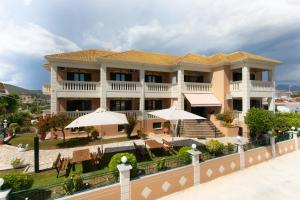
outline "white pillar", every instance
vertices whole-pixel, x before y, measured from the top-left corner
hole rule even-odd
[[[131,199],[130,188],[130,171],[132,168],[132,166],[130,165],[125,164],[121,164],[117,166],[117,167],[119,171],[120,182],[121,192],[121,200],[129,200]]]
[[[192,164],[194,168],[194,185],[196,185],[200,183],[200,170],[199,159],[199,155],[201,155],[201,152],[197,150],[192,149],[187,152],[190,153],[192,157]]]
[[[140,79],[141,89],[140,97],[139,110],[141,113],[141,120],[144,120],[144,111],[145,95],[145,73],[144,69],[140,69],[139,72]]]
[[[53,65],[52,64],[50,70],[51,76],[51,89],[50,94],[51,92],[51,103],[50,101],[51,107],[51,114],[57,114],[58,112],[58,106],[57,91],[59,88],[59,86],[57,78],[57,66]]]
[[[107,69],[106,64],[102,63],[100,67],[100,89],[101,87],[100,93],[101,91],[100,98],[100,107],[104,109],[107,109]]]
[[[237,140],[236,143],[238,150],[239,155],[240,153],[240,168],[242,171],[245,167],[245,158],[243,145],[242,138],[239,136],[237,136],[236,139]]]
[[[243,116],[245,116],[247,112],[250,108],[250,70],[248,66],[243,66],[242,71],[242,90],[243,88],[242,95],[242,105],[243,111],[242,109]]]
[[[293,131],[293,137],[295,144],[295,150],[298,150],[299,146],[298,148],[298,142],[297,131]]]
[[[275,158],[276,156],[276,150],[275,137],[273,136],[271,136],[270,139],[271,148],[272,152],[272,157]]]
[[[184,88],[184,70],[180,68],[179,68],[177,72],[177,81],[178,89],[178,93],[177,97],[178,97],[177,105],[177,109],[179,109],[183,110],[184,108],[184,98],[183,94]]]

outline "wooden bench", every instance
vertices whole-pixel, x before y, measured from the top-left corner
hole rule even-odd
[[[71,159],[69,158],[61,158],[61,154],[59,153],[56,159],[53,164],[53,167],[52,168],[56,169],[57,173],[57,178],[58,178],[60,171],[65,171],[67,176],[68,172],[69,174],[70,167],[70,163]]]

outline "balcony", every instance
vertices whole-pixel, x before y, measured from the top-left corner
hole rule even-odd
[[[250,96],[251,97],[272,97],[272,93],[274,89],[274,83],[271,81],[252,80],[250,80],[249,88]],[[242,97],[245,89],[243,87],[242,81],[232,81],[230,84],[230,88],[231,96],[234,97]]]
[[[51,88],[50,84],[44,84],[42,88],[42,93],[45,95],[51,95]]]
[[[148,98],[158,98],[156,97],[165,98],[172,98],[176,97],[177,85],[176,84],[166,83],[145,83],[145,97]]]
[[[58,82],[59,88],[58,86],[57,96],[60,97],[82,97],[99,98],[100,96],[100,82],[96,82],[80,81],[68,81],[64,80]]]
[[[140,95],[142,91],[142,87],[140,82],[122,81],[107,81],[107,86],[108,84],[107,91],[107,97],[140,97]]]
[[[210,84],[212,83],[196,83],[190,82],[186,82],[184,83],[184,87],[183,91],[185,92],[200,93],[206,93],[211,92],[212,85]]]
[[[89,110],[91,111],[62,111],[58,112],[61,114],[65,114],[74,119],[78,118],[79,117],[90,113],[94,111]]]
[[[253,80],[251,81],[250,82],[250,87],[251,91],[273,91],[274,87],[274,83],[271,81],[261,81]]]

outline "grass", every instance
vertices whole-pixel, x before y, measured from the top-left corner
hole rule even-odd
[[[72,138],[68,139],[63,143],[61,139],[55,140],[48,140],[42,141],[39,143],[41,151],[42,150],[51,149],[66,148],[70,148],[74,147],[83,146],[97,145],[111,143],[126,141],[128,141],[129,140],[125,137],[114,138],[110,138],[99,140],[91,140],[90,138],[84,137],[80,137],[82,138]],[[20,144],[29,144],[30,149],[33,149],[34,138],[35,134],[33,133],[26,133],[22,134],[17,134],[9,143],[10,145],[17,146]]]

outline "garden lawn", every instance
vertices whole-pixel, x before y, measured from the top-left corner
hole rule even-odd
[[[91,140],[90,138],[84,137],[80,137],[78,138],[72,138],[68,139],[63,143],[64,142],[60,139],[54,140],[49,140],[41,141],[39,144],[41,150],[53,149],[64,148],[80,147],[84,146],[97,145],[111,143],[126,141],[129,140],[125,137],[115,138],[111,138],[99,140]],[[14,138],[10,140],[9,144],[14,146],[18,146],[20,144],[29,144],[30,149],[33,149],[34,139],[35,134],[33,133],[26,133],[22,134],[17,134]]]

